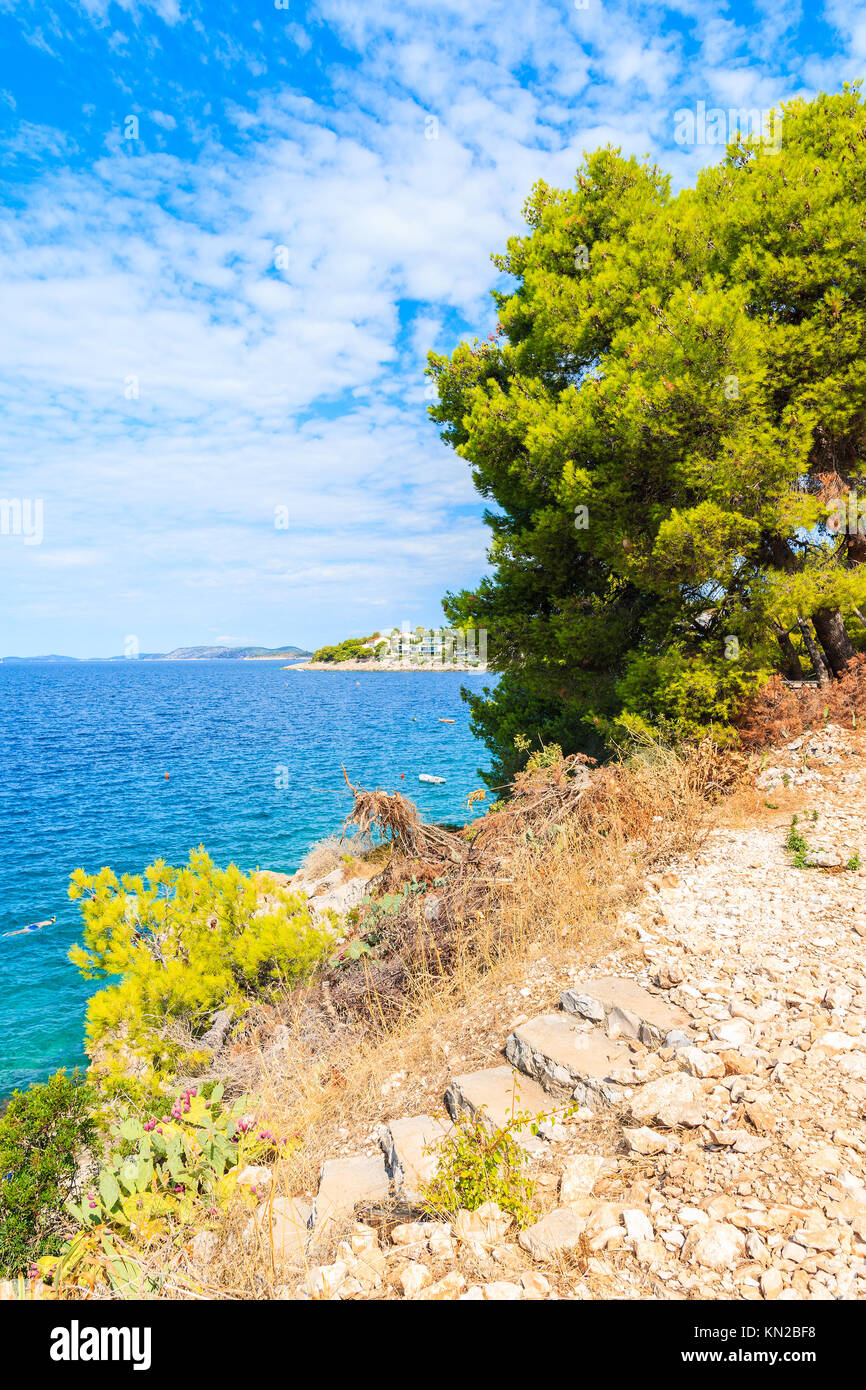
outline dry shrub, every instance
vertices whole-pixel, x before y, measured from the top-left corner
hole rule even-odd
[[[301,868],[309,879],[318,879],[324,877],[342,864],[347,851],[343,837],[331,836],[314,844],[301,861]]]
[[[576,754],[518,775],[510,801],[457,835],[422,823],[414,806],[399,795],[358,790],[351,819],[372,833],[391,836],[391,857],[374,885],[391,893],[409,883],[415,887],[390,914],[373,955],[341,969],[331,981],[332,1001],[340,1017],[365,1018],[380,1029],[392,1026],[394,1017],[434,980],[467,967],[484,968],[538,934],[536,916],[558,921],[558,935],[603,909],[598,892],[618,878],[637,882],[650,864],[693,844],[709,798],[737,776],[736,761],[707,743],[679,754],[659,743],[645,747],[628,761],[590,771],[590,760]],[[557,910],[538,897],[556,896]]]
[[[778,675],[772,677],[755,696],[744,705],[737,722],[741,745],[750,750],[772,745],[829,722],[853,723],[866,712],[866,653],[856,655],[848,664],[842,676],[828,685],[805,684],[799,687],[792,686]]]
[[[423,822],[414,803],[395,792],[391,793],[380,789],[370,790],[354,786],[345,778],[354,796],[353,808],[343,825],[344,835],[352,831],[363,840],[371,843],[379,841],[387,843],[403,858],[447,860],[459,862],[465,855],[465,844],[461,838],[439,826]]]
[[[520,835],[541,836],[552,827],[560,825],[576,815],[581,801],[594,784],[589,768],[595,765],[595,760],[579,754],[560,756],[545,765],[528,768],[517,775],[510,789],[510,799],[473,826],[472,857],[476,861],[495,853],[498,847]]]

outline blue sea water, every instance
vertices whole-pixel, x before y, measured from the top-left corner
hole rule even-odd
[[[341,765],[354,783],[402,790],[415,800],[428,820],[467,820],[464,799],[479,783],[477,768],[487,765],[486,749],[473,738],[460,686],[478,690],[496,679],[488,674],[284,671],[273,661],[130,662],[0,665],[0,934],[57,914],[56,924],[36,934],[0,940],[0,1096],[85,1060],[82,1044],[84,1008],[94,985],[83,981],[66,956],[80,934],[80,910],[66,896],[72,870],[139,872],[158,857],[177,864],[202,843],[217,863],[292,872],[312,843],[338,830],[351,804]],[[418,782],[421,771],[445,776],[442,787]]]

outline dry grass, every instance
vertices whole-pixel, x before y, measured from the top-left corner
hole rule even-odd
[[[354,877],[371,877],[380,872],[387,857],[387,851],[381,846],[374,846],[368,837],[355,833],[347,833],[341,836],[331,836],[313,845],[301,861],[300,870],[308,883],[325,878],[339,868],[344,880]]]
[[[301,862],[300,868],[309,879],[318,879],[324,877],[343,864],[346,855],[350,850],[343,838],[338,836],[331,836],[312,846]]]

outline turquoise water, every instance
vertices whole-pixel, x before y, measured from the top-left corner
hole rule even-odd
[[[454,673],[281,672],[278,662],[217,661],[149,663],[129,661],[112,663],[0,665],[0,933],[57,914],[57,924],[30,936],[0,940],[0,1095],[83,1061],[83,1017],[90,986],[65,959],[79,934],[79,909],[67,899],[68,876],[77,867],[137,873],[158,856],[177,864],[201,843],[218,863],[292,871],[313,842],[338,830],[351,802],[340,764],[355,783],[404,790],[430,819],[467,819],[462,801],[479,783],[477,769],[486,764],[486,750],[472,736],[460,686],[478,690],[495,677]],[[443,775],[445,786],[420,784],[421,771]]]

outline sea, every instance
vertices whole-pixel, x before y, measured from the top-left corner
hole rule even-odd
[[[63,1068],[87,1065],[83,1045],[84,1009],[93,990],[66,958],[81,933],[80,908],[68,898],[68,880],[74,869],[140,872],[157,858],[179,865],[201,844],[218,864],[293,872],[314,842],[338,832],[352,804],[343,769],[353,784],[401,791],[415,801],[426,820],[462,823],[484,810],[483,802],[466,809],[466,796],[479,787],[488,752],[472,735],[461,685],[475,692],[496,682],[491,673],[296,671],[270,660],[134,661],[0,664],[0,1099]],[[1,935],[54,915],[56,923],[24,937]],[[418,782],[422,772],[445,777],[441,785]]]

